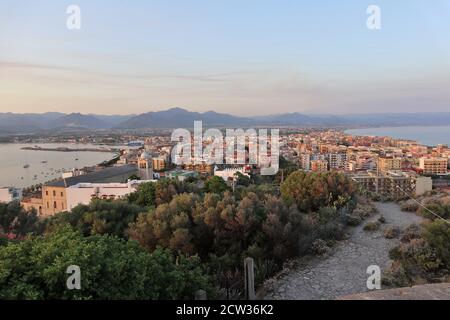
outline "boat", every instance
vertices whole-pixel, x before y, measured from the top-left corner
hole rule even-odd
[[[27,164],[22,167],[25,169],[26,169],[30,167],[30,166],[31,165]]]
[[[44,161],[46,160],[40,162],[43,164],[49,163],[47,162],[49,161]]]

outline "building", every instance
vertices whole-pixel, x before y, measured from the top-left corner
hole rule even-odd
[[[137,163],[139,171],[139,175],[145,180],[152,180],[153,178],[153,162],[152,158],[148,152],[144,150],[138,159]]]
[[[178,179],[179,181],[183,181],[191,177],[196,178],[198,177],[198,173],[194,171],[182,170],[171,170],[173,171],[166,172],[166,177],[170,179]]]
[[[235,180],[236,178],[237,173],[240,173],[245,176],[250,177],[248,173],[248,168],[247,171],[245,167],[233,168],[226,168],[222,170],[218,170],[217,166],[214,171],[214,175],[220,177],[225,181],[231,180]]]
[[[33,210],[37,211],[36,212],[39,216],[43,215],[43,204],[42,197],[30,197],[26,198],[21,201],[21,205],[24,209],[25,211],[29,212]]]
[[[350,175],[351,180],[352,179],[368,191],[395,199],[402,199],[407,198],[410,196],[418,196],[432,190],[432,179],[429,177],[420,176],[414,173],[409,173],[398,171],[392,171],[380,173],[369,171]]]
[[[425,175],[443,175],[447,174],[448,160],[448,158],[438,157],[433,157],[425,158],[427,157],[422,157],[419,161],[419,167]]]
[[[153,165],[153,170],[158,171],[164,171],[166,168],[166,157],[157,157],[159,158],[154,158],[152,159]]]
[[[79,176],[75,176],[48,183],[43,186],[41,198],[36,197],[24,199],[21,204],[28,209],[33,208],[44,216],[50,216],[68,210],[67,197],[66,189],[80,183],[99,183],[122,182],[127,181],[130,176],[137,173],[138,171],[135,165],[126,165],[124,166],[110,167],[97,171]]]
[[[66,189],[67,205],[67,210],[71,210],[75,207],[81,204],[88,205],[93,199],[114,200],[126,197],[128,195],[136,191],[140,184],[156,181],[137,180],[133,180],[126,183],[81,183],[71,186]]]
[[[299,165],[302,170],[306,171],[310,171],[311,169],[310,163],[311,161],[311,154],[307,153],[303,153],[299,155]]]
[[[311,163],[311,171],[316,172],[324,172],[328,171],[328,161],[324,160],[312,160]]]
[[[378,168],[379,170],[384,172],[391,171],[400,171],[402,168],[402,160],[401,158],[389,157],[379,157],[377,162]]]
[[[21,200],[22,196],[22,190],[17,188],[9,187],[5,187],[7,188],[0,188],[0,203],[7,203],[18,200]]]
[[[327,160],[330,170],[334,169],[337,170],[341,169],[345,169],[347,160],[347,154],[345,153],[326,153],[324,157],[326,161]]]

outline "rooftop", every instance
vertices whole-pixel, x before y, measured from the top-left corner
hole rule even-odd
[[[73,186],[77,184],[84,183],[97,183],[104,182],[107,180],[127,174],[131,175],[137,171],[137,167],[134,165],[123,165],[125,166],[110,167],[94,172],[83,175],[63,179],[45,184],[45,186],[56,187],[68,187]]]

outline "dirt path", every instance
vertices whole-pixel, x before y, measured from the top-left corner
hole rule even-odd
[[[396,239],[389,240],[383,237],[383,229],[389,226],[396,226],[403,229],[414,223],[420,223],[423,219],[414,214],[402,212],[396,203],[377,203],[378,213],[350,231],[349,239],[339,243],[332,254],[323,258],[316,258],[305,267],[291,271],[277,280],[272,290],[266,295],[265,299],[296,300],[307,300],[334,299],[343,295],[359,293],[367,291],[366,283],[368,276],[366,272],[368,265],[378,265],[383,272],[390,264],[388,251],[400,242]],[[362,229],[368,221],[376,221],[382,214],[387,221],[377,232],[367,232]]]

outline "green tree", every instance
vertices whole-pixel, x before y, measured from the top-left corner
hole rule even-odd
[[[150,254],[141,249],[137,243],[123,240],[115,237],[98,235],[86,237],[66,227],[44,237],[39,237],[0,247],[0,299],[192,299],[196,290],[202,289],[210,290],[209,278],[204,275],[197,258],[180,257],[176,260],[168,251],[160,249]],[[66,283],[68,275],[65,270],[72,265],[78,265],[81,270],[81,290],[67,290]]]
[[[226,191],[227,191],[231,190],[224,180],[220,177],[216,176],[211,176],[205,183],[205,185],[204,189],[206,193],[213,193],[220,194]]]
[[[128,196],[128,198],[130,202],[138,205],[143,207],[147,207],[154,206],[156,203],[156,187],[155,183],[151,182],[147,182],[149,183],[140,184],[137,189],[136,192],[132,193]]]
[[[2,232],[12,234],[18,237],[22,237],[28,234],[38,234],[42,233],[44,229],[44,225],[39,219],[36,211],[26,212],[21,206],[19,202],[15,201],[8,204],[0,204],[0,233]]]
[[[106,234],[124,237],[129,224],[135,221],[139,213],[142,212],[143,208],[134,204],[131,204],[126,201],[120,200],[113,201],[101,200],[94,200],[88,205],[80,205],[76,207],[70,212],[65,212],[59,213],[52,217],[47,222],[47,231],[51,231],[67,224],[69,224],[84,235]]]

